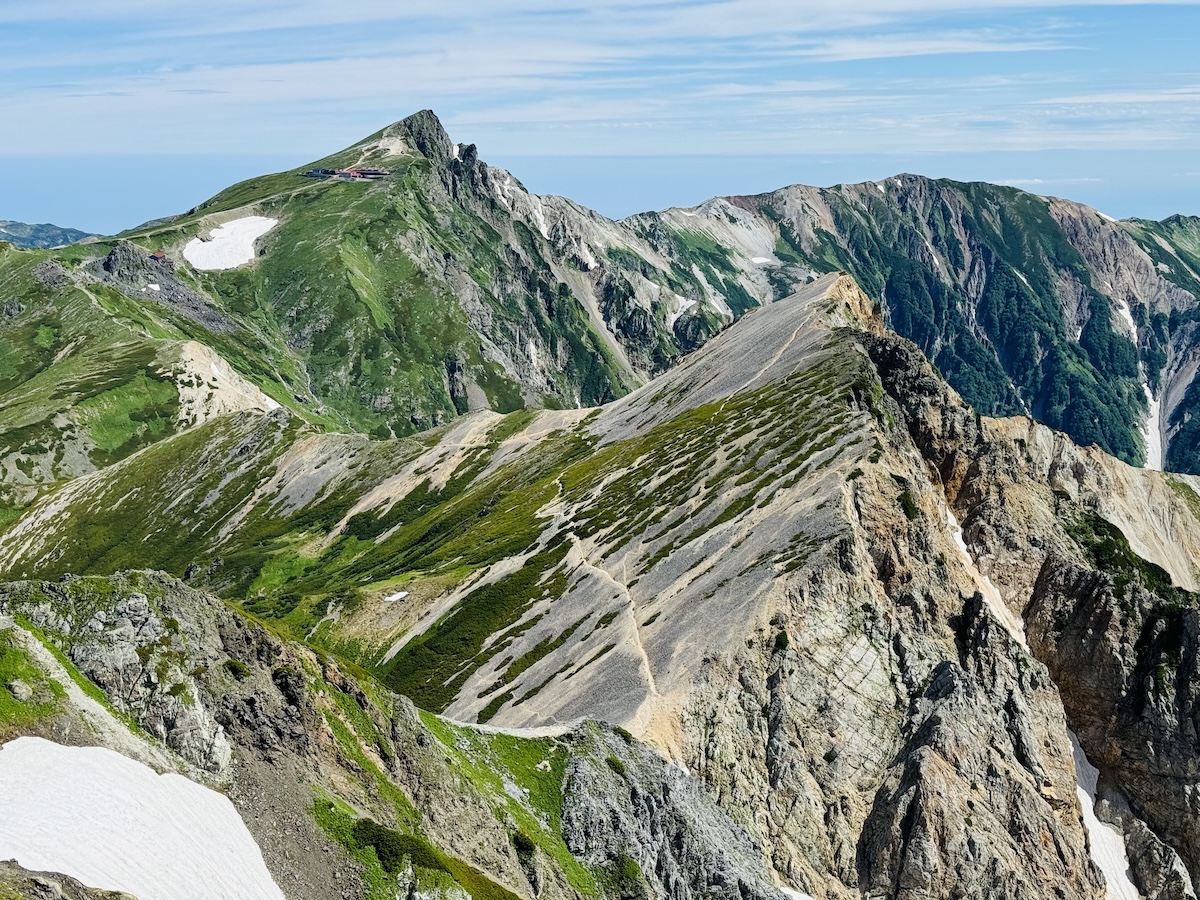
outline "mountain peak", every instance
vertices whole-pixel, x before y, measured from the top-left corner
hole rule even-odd
[[[379,135],[377,146],[390,155],[415,154],[431,160],[440,161],[452,157],[454,150],[454,145],[437,115],[431,109],[423,109],[385,128]]]

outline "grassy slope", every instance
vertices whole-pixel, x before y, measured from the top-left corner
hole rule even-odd
[[[487,195],[470,191],[461,172],[452,176],[424,157],[388,157],[392,177],[372,183],[309,180],[299,177],[305,168],[242,182],[171,222],[125,235],[152,248],[177,249],[198,231],[204,217],[218,213],[249,212],[280,218],[281,224],[264,239],[265,253],[255,267],[224,273],[197,273],[195,282],[260,343],[278,376],[295,392],[313,391],[323,410],[339,427],[383,437],[410,434],[466,411],[466,397],[449,391],[449,370],[457,366],[479,387],[494,410],[512,411],[526,404],[519,383],[482,349],[489,339],[523,352],[530,328],[546,347],[561,347],[566,371],[553,371],[540,402],[551,406],[598,403],[626,392],[632,380],[593,332],[583,306],[552,272],[546,244]],[[450,284],[457,270],[470,279],[487,312],[491,330],[483,342]],[[226,340],[208,334],[196,336],[219,350],[246,374],[263,368],[239,352],[245,333]],[[320,162],[328,167],[358,162],[360,151],[352,148]],[[456,176],[460,196],[451,200],[442,182]]]
[[[33,274],[49,257],[44,252],[20,252],[0,246],[0,296],[15,298],[0,317],[0,459],[6,460],[6,477],[0,487],[0,506],[26,502],[44,485],[59,483],[81,473],[81,466],[104,466],[174,431],[178,410],[178,393],[173,381],[156,361],[166,342],[179,336],[169,325],[137,313],[126,299],[104,289],[84,290],[69,284],[58,290],[46,289]]]
[[[298,420],[267,425],[254,415],[222,419],[149,448],[76,493],[50,526],[60,538],[51,554],[35,565],[20,561],[7,577],[50,577],[71,572],[108,574],[132,567],[150,567],[181,576],[190,570],[224,595],[286,629],[370,666],[396,635],[383,631],[366,638],[325,618],[334,610],[342,623],[352,622],[363,600],[399,586],[431,599],[462,587],[462,600],[378,672],[390,686],[434,710],[445,709],[468,674],[504,649],[524,629],[513,627],[534,601],[565,591],[567,536],[541,510],[559,500],[571,508],[570,531],[577,539],[596,538],[607,554],[634,540],[644,542],[647,569],[715,526],[746,514],[807,474],[822,454],[846,435],[849,407],[865,374],[853,370],[858,354],[842,353],[781,383],[685,413],[645,434],[598,449],[585,424],[564,430],[493,471],[488,468],[503,442],[530,424],[530,413],[516,413],[497,421],[439,488],[419,476],[398,503],[351,517],[343,533],[333,529],[363,493],[425,451],[436,457],[438,432],[421,441],[361,442],[352,455],[346,476],[308,505],[284,511],[273,494],[259,492],[289,448],[314,432]],[[520,569],[492,584],[469,589],[469,584],[499,562],[523,558]],[[675,520],[673,511],[695,496],[705,497],[698,513]],[[223,538],[221,529],[238,510],[248,511],[236,529]],[[538,659],[522,658],[510,666],[510,680]],[[728,459],[726,449],[745,442],[745,453]],[[486,639],[504,631],[508,637],[485,650]],[[539,658],[557,647],[550,643],[534,654]]]

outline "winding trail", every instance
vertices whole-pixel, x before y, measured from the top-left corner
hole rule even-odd
[[[616,580],[607,570],[592,564],[583,553],[578,538],[572,535],[575,548],[580,551],[581,567],[596,574],[602,581],[606,581],[617,589],[626,601],[626,610],[630,617],[636,649],[645,672],[651,696],[657,698],[662,696],[658,688],[652,666],[641,636],[640,626],[637,620],[636,606],[626,584]]]

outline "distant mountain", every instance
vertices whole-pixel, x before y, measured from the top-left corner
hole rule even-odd
[[[76,229],[64,228],[50,224],[30,224],[0,219],[0,240],[6,241],[22,248],[39,248],[46,249],[71,244],[94,235]]]
[[[785,292],[798,270],[849,271],[884,308],[891,328],[915,342],[955,388],[980,412],[995,415],[1025,414],[1132,463],[1187,472],[1200,472],[1200,442],[1195,441],[1193,415],[1200,411],[1200,339],[1195,258],[1196,222],[1176,217],[1164,223],[1116,222],[1082,205],[982,183],[968,184],[904,175],[882,181],[824,188],[793,186],[764,195],[715,199],[697,208],[639,215],[622,224],[661,245],[699,239],[719,247],[745,288],[768,279]]]

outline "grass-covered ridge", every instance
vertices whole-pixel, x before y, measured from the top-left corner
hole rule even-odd
[[[0,541],[14,553],[6,577],[106,574],[144,565],[204,584],[290,633],[370,667],[391,687],[433,710],[446,709],[475,670],[503,659],[488,715],[504,703],[525,703],[538,691],[518,679],[573,640],[600,639],[613,615],[575,625],[516,649],[541,614],[533,609],[565,595],[578,575],[571,548],[585,540],[601,557],[636,547],[631,576],[643,575],[676,553],[770,505],[858,438],[863,357],[839,339],[807,367],[774,384],[690,409],[640,435],[599,446],[589,418],[545,430],[546,413],[480,414],[416,439],[381,441],[325,434],[293,415],[241,413],[172,435],[109,467],[101,477],[67,486],[44,521],[17,521]],[[444,607],[436,618],[416,624],[406,611]],[[401,651],[384,652],[410,629]],[[393,607],[384,598],[393,595],[413,598]]]

